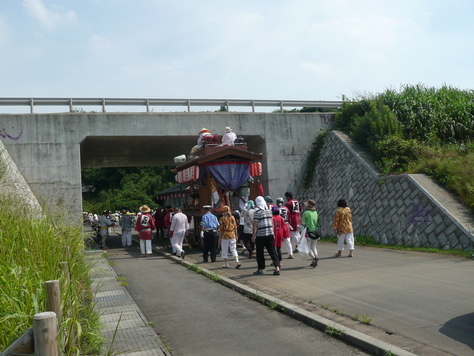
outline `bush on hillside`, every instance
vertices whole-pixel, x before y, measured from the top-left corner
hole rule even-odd
[[[403,126],[397,119],[394,113],[385,105],[383,105],[374,101],[369,101],[369,111],[362,116],[357,115],[354,117],[350,127],[350,136],[358,143],[373,149],[375,145],[378,141],[383,140],[386,136],[401,137],[403,136]]]
[[[376,164],[383,174],[398,173],[407,172],[416,161],[421,158],[432,155],[433,150],[429,147],[413,139],[407,140],[400,137],[390,135],[379,141],[375,142],[372,150]]]
[[[379,94],[358,95],[356,99],[344,101],[342,108],[336,114],[336,128],[345,132],[358,143],[367,147],[374,156],[376,162],[383,174],[406,173],[424,173],[439,181],[449,190],[458,195],[474,212],[474,185],[473,178],[474,136],[474,91],[444,86],[439,89],[426,87],[419,84],[402,86],[399,92],[390,88]]]

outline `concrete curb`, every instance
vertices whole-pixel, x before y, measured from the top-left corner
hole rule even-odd
[[[377,356],[383,356],[390,352],[389,355],[406,356],[415,356],[417,355],[396,346],[364,334],[332,321],[319,315],[305,310],[299,307],[247,286],[226,277],[221,276],[216,273],[168,253],[153,245],[153,249],[161,255],[192,270],[205,276],[237,292],[268,306],[319,330],[325,332],[328,327],[341,331],[341,335],[334,335],[332,336],[363,350]],[[214,279],[217,274],[219,276],[219,280]]]

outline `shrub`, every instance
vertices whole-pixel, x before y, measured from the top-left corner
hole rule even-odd
[[[397,137],[403,137],[403,126],[397,119],[395,114],[390,110],[388,106],[373,101],[369,101],[370,110],[362,116],[356,115],[353,119],[351,126],[350,136],[358,143],[373,149],[375,144],[389,135]]]
[[[369,111],[370,105],[369,100],[363,100],[345,101],[340,110],[336,113],[335,122],[336,128],[344,132],[349,133],[355,117],[359,117],[364,116],[367,111]]]
[[[313,178],[317,163],[319,160],[321,150],[324,144],[327,132],[322,132],[318,134],[309,151],[309,155],[306,160],[305,171],[303,179],[303,186],[308,187],[311,183]]]
[[[430,149],[415,139],[407,140],[397,136],[388,136],[384,139],[376,142],[372,150],[377,165],[383,174],[400,173],[407,171],[410,167],[418,158],[422,157],[424,153],[429,151]]]

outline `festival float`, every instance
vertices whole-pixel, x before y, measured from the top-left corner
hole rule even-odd
[[[212,206],[217,216],[221,210],[223,205],[227,205],[234,209],[242,209],[248,199],[254,199],[259,195],[263,195],[263,189],[259,178],[262,173],[262,162],[263,154],[249,151],[243,138],[239,137],[229,140],[222,136],[222,143],[220,137],[203,128],[200,133],[197,145],[193,147],[189,156],[183,155],[175,157],[176,166],[174,170],[176,174],[175,179],[181,189],[175,189],[176,193],[172,196],[180,196],[188,198],[182,206],[184,213],[189,216],[200,217],[203,213],[203,206],[208,205]],[[167,199],[169,195],[164,194],[165,202],[172,203]],[[206,131],[202,138],[202,131]]]

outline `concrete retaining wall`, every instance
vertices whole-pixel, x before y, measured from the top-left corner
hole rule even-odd
[[[327,135],[311,186],[307,188],[300,187],[296,196],[301,202],[315,198],[325,234],[333,234],[331,226],[338,199],[346,199],[353,212],[354,231],[356,235],[370,235],[385,244],[396,244],[420,247],[452,248],[459,249],[472,249],[474,221],[471,213],[458,204],[451,202],[448,208],[439,201],[447,201],[436,185],[427,178],[421,179],[415,175],[379,176],[370,161],[364,160],[364,151],[359,151],[343,133],[332,131]],[[457,219],[450,210],[456,210]],[[437,190],[434,195],[429,192]]]
[[[21,174],[5,148],[4,144],[0,140],[0,195],[11,198],[14,202],[22,202],[25,206],[24,211],[32,213],[41,213],[41,206],[25,180]]]

